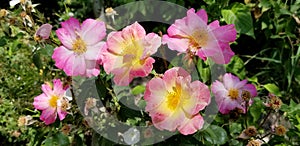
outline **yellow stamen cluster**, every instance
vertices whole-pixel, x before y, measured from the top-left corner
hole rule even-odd
[[[167,98],[167,105],[169,109],[174,110],[176,109],[180,101],[181,93],[181,88],[179,87],[173,87],[173,91],[168,93]]]
[[[78,37],[73,44],[72,48],[73,46],[73,51],[77,54],[79,55],[84,53],[88,50],[87,49],[85,42],[79,37]]]
[[[196,51],[207,44],[208,38],[208,34],[206,30],[204,29],[200,31],[195,31],[191,36],[189,39],[191,50],[191,51],[195,52],[193,51]]]
[[[58,107],[57,106],[57,100],[59,99],[58,96],[54,95],[50,98],[49,103],[49,105],[54,108]]]
[[[230,88],[228,92],[228,96],[233,100],[234,100],[238,99],[239,95],[239,91],[238,90],[234,88]]]

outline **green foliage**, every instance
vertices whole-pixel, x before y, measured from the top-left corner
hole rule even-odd
[[[246,5],[239,3],[234,3],[231,7],[231,9],[225,9],[221,11],[222,13],[222,15],[225,20],[227,24],[234,24],[238,33],[248,35],[254,38],[255,38],[253,26],[253,21],[251,17],[250,10]]]

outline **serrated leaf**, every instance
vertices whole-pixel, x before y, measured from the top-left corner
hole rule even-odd
[[[281,96],[281,94],[279,88],[274,84],[270,83],[263,86],[263,87],[271,93],[277,96]]]
[[[230,24],[234,24],[237,31],[239,33],[248,35],[254,38],[255,38],[253,26],[253,23],[250,11],[247,6],[244,5],[240,3],[235,3],[232,7],[231,9],[223,10],[221,12],[222,15],[226,22],[226,23]]]

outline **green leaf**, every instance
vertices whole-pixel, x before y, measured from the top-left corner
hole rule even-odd
[[[274,84],[270,83],[263,86],[263,87],[271,93],[277,96],[281,96],[281,94],[279,88]]]
[[[35,53],[34,55],[33,53],[33,59],[32,57],[34,65],[39,69],[41,69],[43,67],[42,62],[40,56],[40,54],[39,53]]]
[[[252,19],[250,11],[248,7],[240,3],[235,3],[230,10],[226,9],[221,11],[221,13],[227,24],[234,24],[238,33],[245,34],[255,38],[254,32]]]
[[[214,145],[221,145],[226,143],[227,139],[227,134],[225,130],[223,128],[216,125],[210,125],[208,128],[203,131],[204,132],[204,136],[203,136],[206,141]]]
[[[230,135],[233,137],[234,137],[238,134],[240,134],[243,129],[242,130],[242,125],[239,123],[231,123],[229,126]]]
[[[143,93],[145,90],[145,86],[141,85],[137,85],[139,86],[134,87],[131,92],[132,92],[133,95],[137,95]]]
[[[44,142],[44,146],[53,146],[54,144],[54,142],[53,137],[47,137],[45,141]]]
[[[77,134],[75,134],[74,137],[72,144],[74,146],[82,146],[83,145],[83,141],[81,137]]]
[[[54,139],[59,146],[69,146],[70,144],[69,138],[65,135],[60,132],[61,133],[56,134],[54,137]]]
[[[249,112],[250,110],[250,116],[251,114],[252,118],[249,118],[247,119],[252,121],[248,122],[247,120],[248,123],[255,124],[255,122],[257,122],[264,110],[264,108],[262,100],[261,100],[258,98],[254,98],[254,102],[253,103],[250,107]]]
[[[244,79],[246,75],[246,72],[244,67],[244,63],[242,59],[241,59],[237,56],[233,56],[230,63],[226,65],[226,71],[229,72],[233,73],[239,77],[240,79]]]

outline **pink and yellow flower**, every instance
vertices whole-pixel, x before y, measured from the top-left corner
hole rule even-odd
[[[185,135],[192,134],[203,127],[204,122],[203,117],[198,113],[202,110],[210,103],[210,92],[207,86],[199,81],[195,81],[191,82],[191,77],[188,72],[183,69],[179,67],[175,67],[166,71],[162,78],[157,77],[150,80],[146,86],[144,98],[147,104],[146,106],[146,110],[149,114],[155,127],[161,130],[175,131],[178,128],[179,132]]]
[[[131,25],[126,27],[121,31],[116,32],[112,32],[108,35],[107,44],[107,48],[103,54],[104,58],[103,59],[103,65],[106,72],[114,74],[114,82],[118,85],[127,85],[131,82],[134,77],[144,77],[148,75],[151,71],[154,65],[152,65],[155,61],[150,55],[156,53],[161,44],[161,39],[158,35],[154,33],[150,33],[146,35],[146,33],[144,29],[139,23],[135,22],[135,23]]]
[[[50,83],[46,83],[42,85],[42,90],[44,93],[34,98],[34,100],[33,104],[36,109],[41,110],[42,110],[42,115],[41,113],[40,119],[45,122],[46,125],[48,125],[55,122],[58,113],[58,115],[60,120],[63,120],[67,114],[67,109],[71,108],[70,107],[69,100],[71,100],[71,98],[66,96],[66,90],[63,86],[62,81],[61,83],[60,79],[57,79],[53,80],[53,88]]]
[[[187,16],[181,19],[176,20],[175,23],[170,26],[167,30],[168,34],[163,36],[163,44],[166,43],[171,50],[175,50],[181,53],[190,53],[194,54],[198,56],[202,59],[205,60],[209,57],[215,62],[219,64],[227,64],[231,59],[234,54],[230,47],[229,42],[235,41],[236,37],[236,30],[233,24],[228,25],[220,26],[218,20],[214,21],[208,25],[207,24],[208,19],[207,14],[205,10],[199,10],[196,14],[193,8],[187,11]]]
[[[62,46],[55,48],[52,58],[56,61],[55,65],[60,69],[63,69],[65,73],[69,76],[82,76],[87,77],[96,76],[100,73],[99,67],[97,64],[102,62],[101,57],[102,50],[106,48],[106,44],[104,41],[100,41],[106,36],[106,30],[104,22],[99,21],[91,19],[86,19],[81,25],[78,20],[74,18],[70,18],[70,19],[66,21],[61,23],[62,27],[55,31],[57,35],[62,44]]]
[[[256,97],[257,93],[256,87],[252,84],[247,84],[247,80],[244,80],[240,81],[240,79],[230,73],[226,73],[223,77],[223,83],[219,81],[215,81],[212,85],[212,92],[214,93],[215,97],[219,110],[222,114],[227,114],[232,110],[237,109],[235,108],[241,109],[245,114],[246,110],[246,105],[245,107],[246,102],[242,97],[245,92],[249,93],[250,97],[249,101],[246,101],[250,104],[252,103],[251,98]]]

